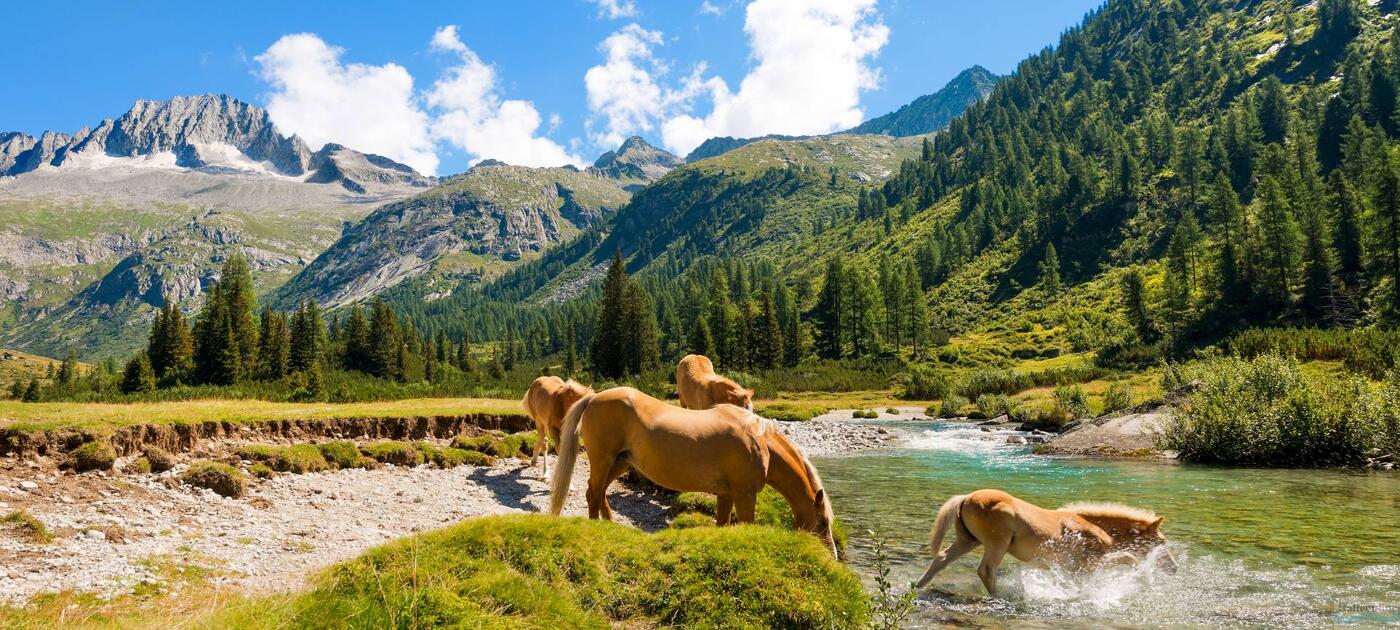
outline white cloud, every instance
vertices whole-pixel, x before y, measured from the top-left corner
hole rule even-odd
[[[877,87],[880,73],[868,63],[887,42],[889,31],[875,12],[875,0],[755,0],[747,6],[745,27],[755,64],[734,93],[723,80],[691,77],[686,88],[707,91],[714,108],[704,117],[687,114],[671,117],[662,124],[663,143],[671,150],[684,155],[709,137],[726,135],[743,137],[774,133],[798,135],[828,133],[860,124],[864,116],[859,103],[860,92]]]
[[[431,127],[433,136],[468,153],[473,163],[488,158],[526,166],[556,166],[568,163],[582,164],[583,160],[552,140],[538,135],[543,119],[531,102],[522,100],[502,100],[495,69],[484,62],[459,39],[455,26],[444,26],[435,33],[432,42],[433,49],[458,55],[461,63],[446,71],[426,95],[426,102],[438,114]],[[551,127],[557,126],[558,117],[550,117]]]
[[[256,58],[260,75],[274,90],[268,97],[267,111],[275,125],[284,133],[300,135],[313,149],[332,141],[362,151],[383,155],[428,174],[436,173],[438,161],[429,132],[429,117],[415,103],[412,77],[403,67],[391,63],[380,66],[341,62],[342,49],[330,46],[314,34],[303,33],[284,36]]]
[[[632,17],[636,16],[638,12],[634,0],[591,0],[598,8],[599,14],[610,19],[616,19],[624,17]]]
[[[723,9],[708,0],[703,0],[699,8],[699,13],[717,16],[722,15],[724,11]]]
[[[588,122],[590,140],[597,146],[610,148],[619,145],[627,136],[653,130],[653,121],[661,117],[668,97],[653,75],[665,72],[652,53],[652,47],[663,44],[662,33],[645,30],[636,24],[630,24],[606,38],[599,46],[606,59],[604,64],[594,66],[587,71],[584,78],[589,109],[593,116]]]

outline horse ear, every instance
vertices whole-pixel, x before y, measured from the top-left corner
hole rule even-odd
[[[823,505],[826,501],[826,497],[824,489],[819,489],[816,491],[814,503],[819,506]]]

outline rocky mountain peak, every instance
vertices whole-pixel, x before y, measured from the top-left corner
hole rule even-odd
[[[655,180],[673,169],[683,165],[684,161],[669,152],[651,145],[639,136],[631,136],[617,150],[605,152],[597,159],[591,169],[615,179]]]

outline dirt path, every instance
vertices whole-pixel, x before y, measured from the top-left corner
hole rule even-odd
[[[23,508],[58,534],[51,544],[33,544],[8,531],[0,532],[0,602],[19,603],[41,592],[70,589],[112,594],[127,591],[144,581],[159,581],[153,566],[164,558],[216,570],[214,581],[256,591],[294,589],[315,569],[356,556],[365,549],[417,532],[442,527],[472,516],[546,510],[549,492],[538,471],[511,459],[491,467],[357,469],[308,474],[285,474],[254,486],[243,499],[227,499],[206,491],[166,483],[184,467],[159,475],[68,474],[34,469],[8,458],[0,466],[0,513]],[[614,484],[609,496],[618,520],[650,530],[666,525],[666,507],[652,497]],[[587,479],[586,460],[577,471],[565,515],[585,515],[584,485]]]

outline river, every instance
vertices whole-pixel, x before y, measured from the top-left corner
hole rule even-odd
[[[1250,469],[1182,465],[1158,461],[1132,461],[1036,456],[1025,446],[1006,444],[1007,431],[989,433],[966,423],[899,421],[916,436],[898,448],[814,460],[851,535],[849,560],[867,577],[873,572],[873,530],[886,541],[894,580],[901,588],[920,575],[930,559],[926,542],[935,511],[947,497],[982,488],[999,488],[1047,508],[1078,500],[1114,501],[1154,510],[1166,518],[1163,527],[1180,568],[1175,574],[1149,568],[1119,568],[1081,575],[1023,565],[1009,557],[1000,569],[1001,598],[986,598],[974,570],[982,552],[978,548],[939,574],[922,595],[908,626],[1137,628],[1217,626],[1286,628],[1400,624],[1400,474],[1389,472]]]

